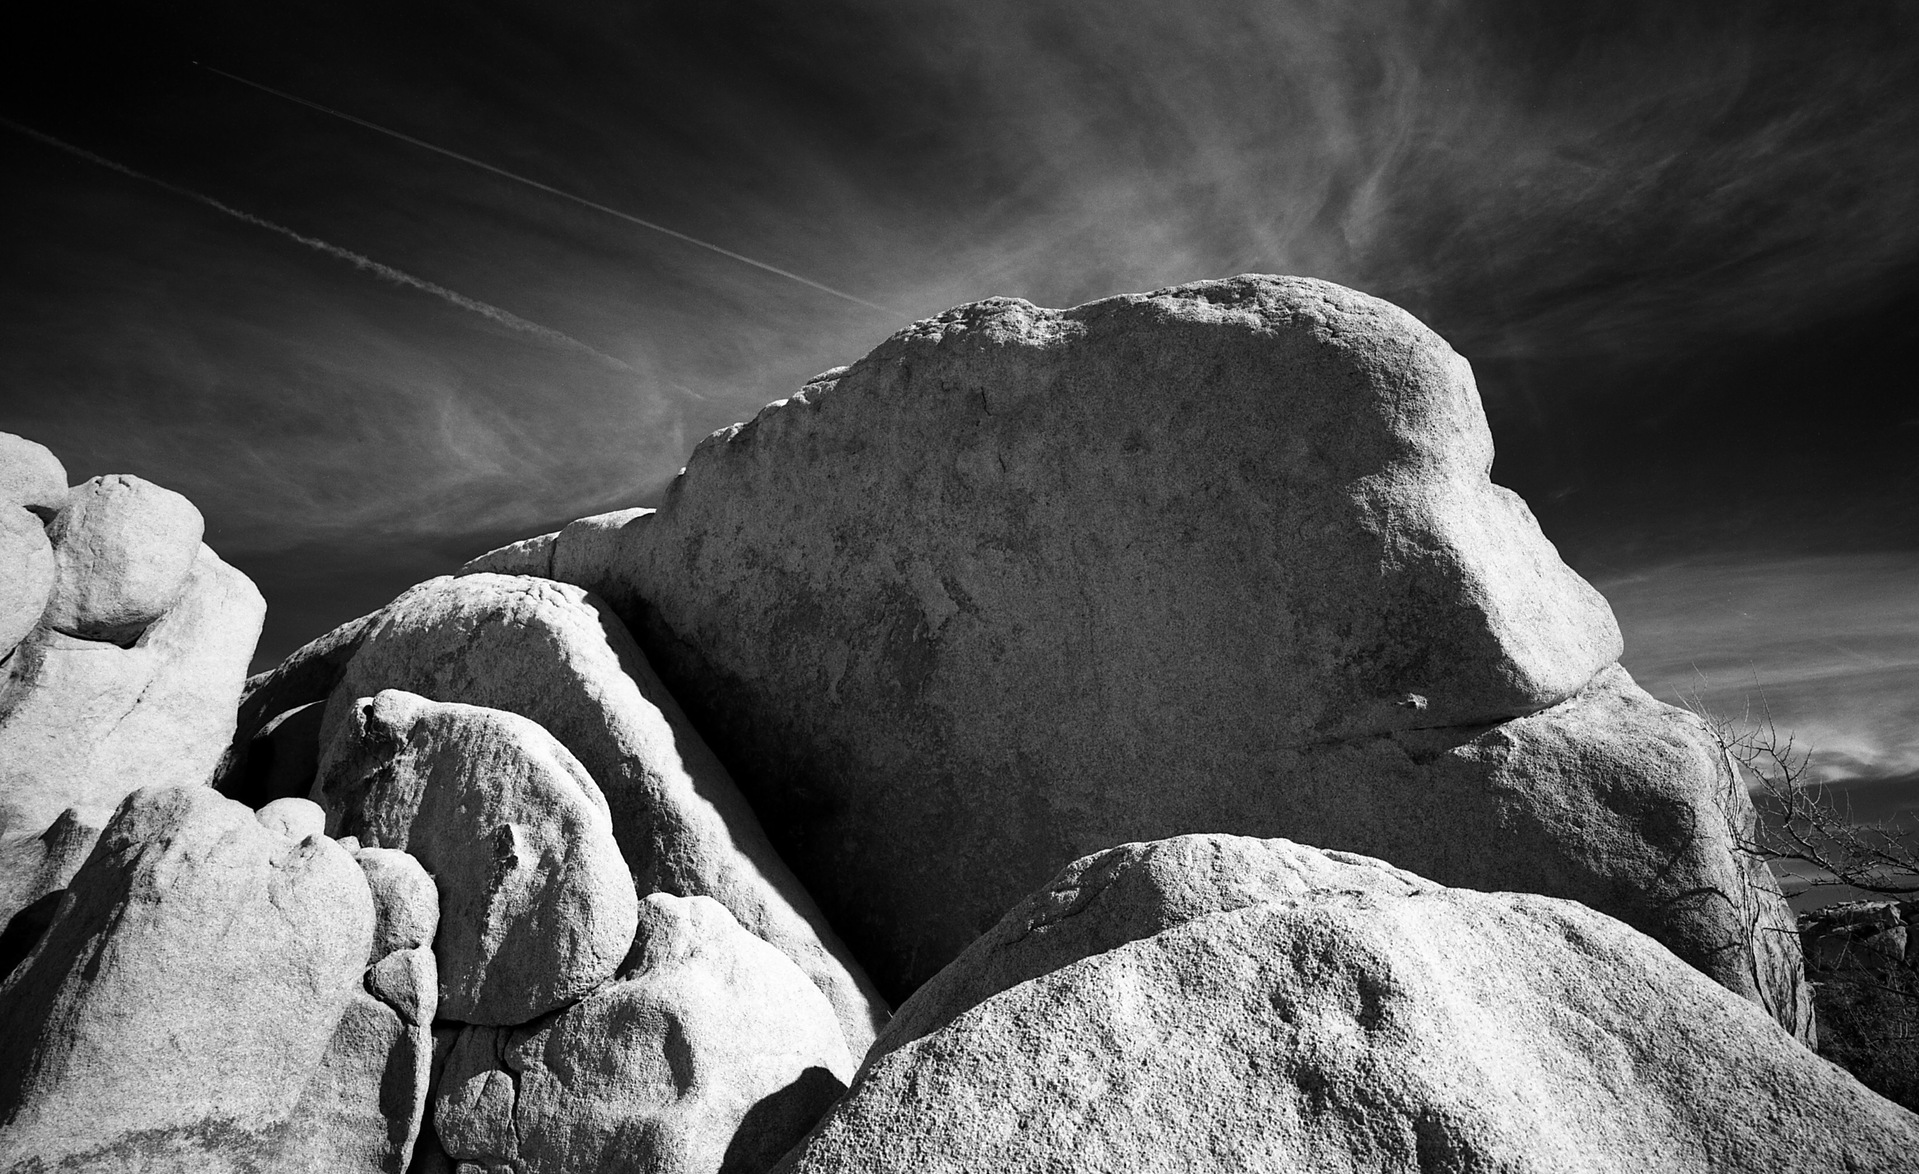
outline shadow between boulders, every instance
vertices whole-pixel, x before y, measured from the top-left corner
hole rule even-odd
[[[762,1174],[773,1167],[789,1150],[799,1143],[847,1089],[829,1070],[815,1065],[804,1070],[792,1083],[760,1100],[744,1115],[723,1159],[719,1174]]]

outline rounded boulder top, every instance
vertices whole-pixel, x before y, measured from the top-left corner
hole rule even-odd
[[[48,527],[58,563],[58,578],[44,623],[75,636],[120,642],[132,638],[167,611],[181,595],[201,545],[205,525],[199,510],[184,496],[133,475],[116,474],[92,478],[69,492],[65,506]]]
[[[13,434],[0,432],[0,502],[33,511],[45,520],[65,506],[68,492],[67,473],[61,461],[44,445]]]
[[[625,611],[662,676],[717,746],[798,871],[896,998],[936,970],[1033,882],[1093,846],[1199,828],[1233,829],[1241,792],[1283,796],[1288,761],[1312,746],[1412,729],[1488,724],[1539,711],[1574,695],[1618,657],[1621,636],[1605,600],[1561,561],[1520,498],[1490,481],[1493,445],[1467,361],[1413,316],[1377,298],[1313,279],[1244,275],[1051,310],[1003,297],[960,307],[902,330],[863,359],[701,443],[655,515],[628,529],[593,581],[610,598],[646,601]],[[977,881],[963,902],[946,897],[954,870]],[[924,893],[905,911],[864,894]]]

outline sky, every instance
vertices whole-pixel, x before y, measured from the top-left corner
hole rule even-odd
[[[1246,271],[1322,276],[1405,305],[1472,361],[1499,450],[1494,478],[1524,494],[1568,562],[1609,595],[1627,636],[1626,667],[1663,699],[1696,692],[1722,711],[1761,703],[1864,808],[1893,818],[1919,805],[1919,416],[1912,372],[1919,317],[1919,2],[1522,4],[1516,0],[834,0],[673,3],[291,2],[268,6],[216,2],[68,5],[10,30],[0,54],[0,427],[49,444],[75,478],[129,471],[186,493],[208,517],[208,542],[259,583],[271,607],[258,665],[485,549],[595,511],[653,502],[699,438],[868,350],[907,322],[983,296],[1013,295],[1051,306]],[[670,235],[232,80],[230,73],[682,234]]]

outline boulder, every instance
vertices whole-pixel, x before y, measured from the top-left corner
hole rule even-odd
[[[5,664],[0,686],[0,862],[0,922],[39,895],[65,883],[65,875],[47,874],[41,837],[61,813],[73,808],[81,824],[98,829],[127,794],[141,786],[206,785],[233,734],[234,708],[264,619],[265,603],[251,582],[202,545],[183,593],[167,613],[147,628],[130,647],[72,636],[42,625],[28,636]]]
[[[36,513],[42,521],[49,520],[65,506],[69,493],[66,470],[59,460],[46,446],[13,434],[0,432],[0,505],[11,505]]]
[[[45,610],[55,581],[55,563],[52,545],[40,520],[31,513],[0,502],[0,661],[4,659],[37,624]]]
[[[902,1005],[845,1096],[778,1168],[786,1174],[841,1172],[1265,1170],[1590,1172],[1907,1171],[1919,1144],[1919,1120],[1808,1051],[1767,1016],[1622,923],[1569,900],[1444,888],[1375,860],[1278,841],[1200,834],[1110,849],[1073,863]]]
[[[1919,927],[1919,901],[1851,901],[1803,913],[1799,917],[1808,974],[1816,998],[1819,1054],[1847,1069],[1869,1088],[1909,1109],[1919,1111]]]
[[[429,581],[399,596],[364,634],[328,701],[321,743],[331,745],[358,712],[357,700],[389,689],[517,714],[545,728],[584,768],[606,799],[617,841],[639,891],[710,896],[724,904],[744,926],[787,954],[820,988],[839,1013],[851,1053],[862,1052],[887,1010],[772,847],[750,808],[657,679],[622,624],[585,591],[542,579],[477,574]]]
[[[633,508],[579,518],[556,532],[510,543],[469,561],[460,568],[460,574],[493,573],[537,576],[571,582],[582,576],[590,576],[617,554],[623,531],[656,512],[649,508]]]
[[[44,622],[59,632],[127,644],[172,607],[186,588],[201,546],[205,526],[201,514],[186,497],[132,475],[116,474],[92,479],[70,490],[66,504],[47,527],[56,555],[57,577]]]
[[[408,1169],[421,1130],[429,1094],[437,981],[432,945],[438,912],[433,883],[418,861],[400,851],[366,847],[353,853],[368,881],[375,908],[375,928],[363,990],[352,996],[285,1132],[271,1169],[319,1174],[401,1174]]]
[[[325,834],[326,812],[308,799],[288,797],[275,801],[256,811],[256,818],[265,826],[292,840],[298,841],[308,836]]]
[[[1384,840],[1411,846],[1392,857],[1450,884],[1511,872],[1515,887],[1583,899],[1601,889],[1629,895],[1618,912],[1723,979],[1782,969],[1732,906],[1710,915],[1668,875],[1752,876],[1710,825],[1670,858],[1660,819],[1720,802],[1720,769],[1676,779],[1576,777],[1563,801],[1519,776],[1554,762],[1505,750],[1500,727],[1522,717],[1560,714],[1603,686],[1635,713],[1652,703],[1615,670],[1621,637],[1604,599],[1561,562],[1520,498],[1491,483],[1492,443],[1467,362],[1413,317],[1378,299],[1312,279],[1244,276],[1049,311],[1012,298],[967,305],[903,330],[866,357],[701,443],[657,510],[596,535],[593,554],[566,560],[566,530],[554,541],[553,574],[606,597],[739,784],[792,867],[889,997],[903,998],[1064,862],[1106,844],[1205,830],[1293,836],[1367,852]],[[1637,748],[1642,729],[1556,727],[1555,748],[1623,764],[1711,754],[1703,732],[1660,717],[1658,734],[1689,746]],[[1434,826],[1422,758],[1501,758],[1507,798],[1472,797]],[[1329,799],[1369,755],[1403,763],[1349,820]],[[1619,830],[1602,853],[1550,827],[1546,809],[1600,810]],[[1789,956],[1770,1000],[1792,1016],[1805,999]],[[1649,813],[1608,806],[1614,788],[1665,795]],[[1508,801],[1543,805],[1520,833],[1495,810]],[[1710,951],[1694,949],[1698,918],[1712,917]]]
[[[647,896],[633,958],[620,980],[537,1025],[518,1029],[466,1028],[457,1039],[436,1088],[435,1123],[442,1146],[454,1160],[518,1174],[570,1174],[574,1171],[628,1169],[663,1174],[758,1174],[800,1139],[843,1088],[853,1066],[831,1005],[786,956],[741,928],[725,908],[708,897]]]
[[[571,753],[535,722],[514,714],[464,704],[436,703],[400,690],[357,700],[324,749],[317,794],[326,807],[328,830],[374,848],[404,850],[424,864],[439,890],[438,968],[440,1017],[474,1024],[519,1025],[576,1000],[611,978],[632,943],[639,902],[598,787]]]
[[[347,851],[321,836],[292,841],[257,821],[253,812],[201,786],[143,788],[125,798],[69,887],[43,939],[0,992],[0,1071],[0,1168],[177,1171],[272,1169],[285,1122],[362,982],[375,923],[367,882]]]

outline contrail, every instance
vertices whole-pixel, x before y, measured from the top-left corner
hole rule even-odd
[[[564,333],[379,262],[368,257],[244,211],[187,188],[141,172],[14,121],[0,117],[0,124],[42,143],[121,174],[155,186],[348,263],[361,270],[401,286],[420,290],[503,326],[589,355],[635,375],[642,374],[629,364]]]
[[[903,316],[902,312],[861,298],[846,292],[656,223],[599,203],[330,107],[196,61],[195,65],[227,79],[458,161],[521,184],[790,280],[849,302],[895,317]]]

